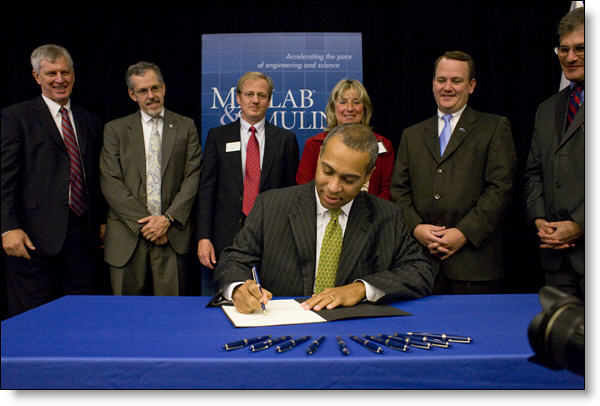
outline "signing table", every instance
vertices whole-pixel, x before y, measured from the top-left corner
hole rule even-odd
[[[534,355],[527,340],[527,329],[534,316],[542,310],[536,294],[435,296],[392,304],[413,316],[354,319],[320,323],[235,329],[220,308],[206,308],[209,297],[68,296],[1,322],[1,389],[149,388],[212,389],[346,389],[456,388],[473,389],[508,388],[529,389],[584,388],[584,378],[565,370],[551,370],[528,360]],[[374,354],[350,339],[349,335],[390,333],[407,331],[445,332],[474,337],[473,344],[453,344],[450,349],[436,348],[430,350],[412,349],[406,353],[386,348],[382,354]],[[272,348],[252,354],[247,348],[223,352],[221,345],[239,339],[262,335],[327,336],[321,347],[312,357],[305,353],[306,343],[288,352],[276,353]],[[336,335],[345,339],[351,354],[345,357],[337,350]]]

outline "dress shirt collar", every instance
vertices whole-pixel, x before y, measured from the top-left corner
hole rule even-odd
[[[154,117],[151,116],[142,110],[140,110],[141,114],[142,120],[144,123],[149,123]],[[164,118],[164,106],[159,115],[162,118]]]
[[[250,132],[250,126],[254,126],[256,130],[256,133],[260,133],[260,134],[264,133],[265,123],[266,122],[265,118],[253,125],[244,120],[241,116],[240,119],[240,123],[241,129],[244,134],[246,134]]]
[[[329,210],[329,209],[326,208],[321,204],[317,191],[315,186],[316,208],[317,217],[319,217]],[[352,200],[343,206],[341,208],[342,212],[348,217],[353,203],[354,198]]]
[[[48,107],[50,111],[52,116],[55,117],[59,115],[59,111],[61,107],[65,107],[69,112],[70,110],[70,98],[69,101],[63,106],[62,106],[49,98],[42,94],[42,97],[44,101]]]
[[[452,121],[456,120],[457,121],[460,117],[466,108],[467,106],[467,104],[465,104],[462,108],[452,114]],[[440,120],[443,120],[443,116],[447,114],[442,112],[438,109],[437,113]]]

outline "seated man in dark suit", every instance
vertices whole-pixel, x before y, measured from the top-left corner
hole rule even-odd
[[[246,313],[257,310],[273,296],[313,296],[303,303],[306,309],[319,309],[354,305],[365,299],[371,302],[386,302],[421,297],[430,294],[434,277],[432,267],[423,254],[421,248],[405,226],[401,209],[392,203],[360,191],[361,187],[368,181],[378,155],[377,141],[372,132],[364,125],[354,123],[341,125],[330,131],[323,144],[318,161],[315,180],[303,185],[265,192],[259,195],[243,228],[236,236],[231,247],[225,249],[215,271],[215,279],[223,296],[232,299],[237,310]],[[251,266],[257,266],[262,284],[262,295],[251,277]]]

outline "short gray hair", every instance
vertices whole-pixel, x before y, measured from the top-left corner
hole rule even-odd
[[[146,71],[151,70],[155,72],[158,80],[160,84],[164,84],[164,81],[162,73],[160,69],[156,64],[149,62],[141,61],[133,65],[129,66],[126,73],[126,84],[129,89],[134,90],[134,86],[130,76],[140,76],[144,75]]]
[[[322,155],[330,139],[337,136],[340,136],[340,140],[349,148],[356,151],[368,152],[370,156],[370,161],[366,173],[367,175],[374,167],[379,153],[378,142],[371,129],[366,125],[358,123],[345,123],[335,127],[330,131],[328,133],[321,148],[320,155]]]
[[[59,45],[53,44],[47,44],[38,47],[32,52],[31,57],[31,62],[32,68],[36,73],[40,74],[41,65],[41,61],[45,60],[51,63],[55,63],[60,57],[64,56],[66,59],[69,66],[73,69],[73,61],[71,56],[69,52],[63,47]]]
[[[559,42],[565,36],[571,33],[580,27],[584,27],[585,21],[585,11],[584,7],[579,7],[574,9],[567,14],[560,20],[557,30],[559,37]]]

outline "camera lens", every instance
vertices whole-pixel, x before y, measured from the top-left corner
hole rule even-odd
[[[546,286],[540,290],[540,301],[544,310],[536,316],[531,323],[528,330],[529,343],[541,362],[553,368],[563,368],[584,376],[585,365],[584,306],[580,299],[562,292],[554,287]]]

